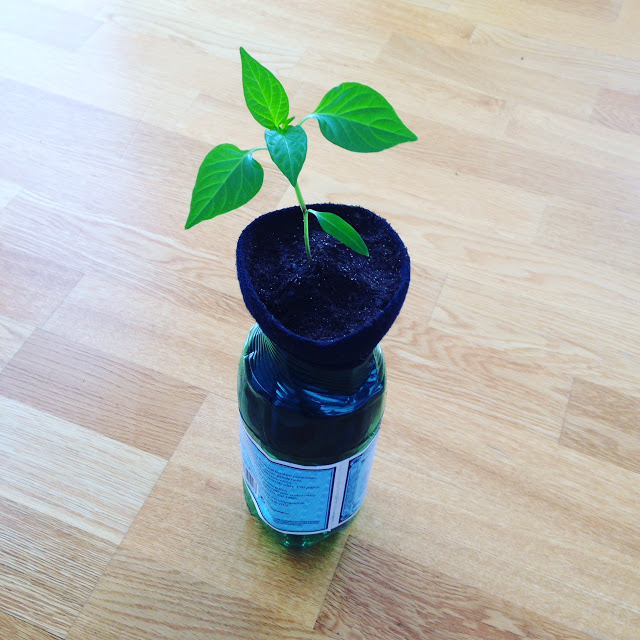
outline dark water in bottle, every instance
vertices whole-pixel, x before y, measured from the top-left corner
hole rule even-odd
[[[386,381],[384,359],[379,345],[364,363],[352,369],[332,371],[309,365],[277,348],[256,324],[249,333],[239,365],[238,392],[241,421],[241,443],[244,439],[243,457],[245,462],[244,493],[250,512],[261,520],[279,542],[288,547],[301,548],[310,546],[349,525],[364,498],[377,435],[383,413]],[[323,499],[327,512],[324,524],[312,525],[316,518],[323,519]],[[270,524],[266,521],[269,505],[275,505]],[[302,533],[306,526],[318,531],[311,533]],[[245,451],[251,451],[250,462],[245,457]],[[312,505],[314,495],[318,504]]]

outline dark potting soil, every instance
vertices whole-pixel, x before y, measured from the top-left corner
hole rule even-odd
[[[401,280],[400,265],[403,258],[390,246],[387,227],[354,209],[347,213],[339,212],[362,236],[370,252],[370,257],[359,255],[323,231],[311,213],[309,222],[312,265],[308,261],[304,245],[302,213],[294,219],[293,223],[275,230],[269,229],[252,244],[249,262],[249,273],[257,294],[269,311],[288,329],[298,335],[315,340],[325,341],[337,339],[358,330],[385,307],[397,290]],[[322,205],[312,205],[314,209],[323,210]]]

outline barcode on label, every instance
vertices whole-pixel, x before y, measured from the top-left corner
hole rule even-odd
[[[244,477],[245,481],[250,488],[254,494],[258,495],[258,482],[246,467],[244,467]]]

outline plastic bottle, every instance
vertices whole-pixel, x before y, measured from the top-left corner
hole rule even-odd
[[[323,369],[304,362],[279,348],[255,325],[249,333],[240,361],[238,383],[241,446],[244,470],[244,494],[250,513],[259,518],[281,544],[292,549],[308,547],[349,525],[364,500],[384,406],[386,376],[383,355],[379,344],[364,363],[354,368],[335,370]]]

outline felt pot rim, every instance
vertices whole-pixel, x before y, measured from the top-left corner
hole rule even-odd
[[[236,262],[239,284],[246,307],[269,339],[278,347],[308,363],[331,369],[341,369],[356,366],[366,360],[394,322],[406,297],[410,278],[410,260],[406,247],[400,237],[385,219],[371,211],[359,206],[330,203],[318,203],[307,206],[340,214],[351,211],[376,218],[378,224],[382,225],[395,253],[401,256],[399,269],[400,281],[388,303],[354,332],[329,340],[317,340],[296,334],[283,325],[267,308],[258,295],[250,276],[249,267],[250,247],[259,231],[273,226],[287,216],[300,215],[300,207],[294,206],[265,213],[252,221],[242,232],[238,240],[236,255]]]

